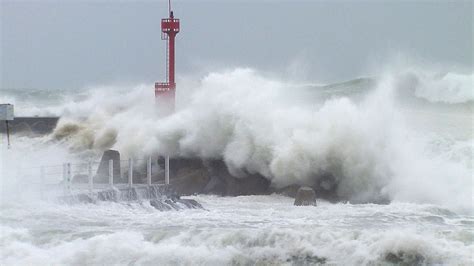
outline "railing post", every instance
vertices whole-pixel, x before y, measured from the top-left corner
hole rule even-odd
[[[147,161],[147,185],[150,186],[151,186],[151,182],[152,168],[152,159],[150,156]]]
[[[71,171],[71,163],[67,163],[66,166],[66,174],[67,180],[66,184],[67,188],[67,192],[70,193],[71,191],[72,174]]]
[[[168,185],[169,183],[169,156],[166,156],[165,159],[165,184]]]
[[[131,158],[129,158],[128,163],[129,168],[128,175],[128,183],[131,188],[133,184],[133,162]]]
[[[109,185],[112,186],[113,186],[113,177],[114,179],[113,173],[113,169],[114,165],[113,164],[113,160],[109,160]]]
[[[93,190],[93,181],[92,168],[92,164],[90,161],[88,164],[88,179],[89,191],[92,192]]]
[[[44,166],[41,166],[40,173],[40,198],[43,199],[44,199],[44,186],[45,186],[44,182],[45,174],[45,170]]]

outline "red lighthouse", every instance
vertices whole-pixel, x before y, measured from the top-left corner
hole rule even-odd
[[[174,18],[173,12],[171,9],[171,5],[169,1],[169,18],[165,18],[161,20],[161,40],[167,40],[166,67],[166,82],[155,82],[155,96],[158,103],[165,106],[165,108],[172,112],[174,110],[175,98],[175,91],[176,87],[175,78],[175,38],[177,34],[180,30],[180,24],[179,19]]]
[[[168,4],[169,10],[169,18],[165,18],[161,20],[161,40],[167,40],[166,57],[166,82],[155,82],[155,99],[161,109],[166,113],[170,113],[174,111],[175,103],[175,91],[176,87],[175,76],[175,38],[180,29],[180,24],[179,19],[174,18],[173,12],[171,9],[171,4],[169,0]],[[169,170],[170,160],[169,156],[165,156],[165,184],[169,184],[170,174]]]

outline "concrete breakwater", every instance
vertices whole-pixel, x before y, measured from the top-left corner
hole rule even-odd
[[[49,134],[54,130],[59,120],[59,117],[15,117],[13,121],[9,121],[9,129],[11,134],[39,135]],[[6,133],[6,123],[0,123],[0,133]]]
[[[218,159],[212,160],[203,160],[199,158],[170,158],[170,182],[176,191],[182,195],[201,194],[213,194],[223,196],[256,195],[266,195],[274,193],[281,194],[291,197],[296,197],[297,192],[301,185],[296,184],[281,188],[274,187],[269,179],[258,173],[247,173],[242,171],[238,177],[232,174],[223,160]],[[337,184],[332,176],[328,175],[322,177],[316,182],[310,186],[315,192],[317,198],[322,198],[334,202],[343,200],[336,194]],[[159,157],[158,162],[159,166],[164,166],[164,160]]]
[[[154,185],[137,185],[130,187],[126,185],[109,188],[94,192],[80,193],[63,196],[58,198],[59,201],[70,204],[79,203],[96,203],[99,201],[111,201],[115,202],[132,201],[143,201],[149,200],[151,206],[161,211],[187,209],[203,209],[202,205],[192,199],[183,199],[175,192],[171,186],[156,184]]]
[[[170,174],[169,185],[176,195],[212,194],[223,196],[258,195],[277,193],[292,197],[295,197],[301,185],[293,185],[282,188],[276,188],[271,185],[271,181],[267,178],[257,173],[249,173],[241,172],[239,177],[232,174],[223,160],[205,160],[198,158],[170,158],[169,170]],[[137,163],[133,165],[132,173],[130,176],[130,167],[124,167],[124,164],[130,166],[131,161],[121,160],[120,153],[115,150],[106,150],[103,155],[97,169],[96,173],[93,177],[93,184],[107,184],[117,186],[129,184],[165,184],[164,172],[165,166],[165,159],[161,157],[145,160],[141,160],[141,164]],[[322,180],[324,184],[317,183],[310,187],[314,190],[316,197],[334,201],[342,200],[336,196],[336,184],[328,182],[328,178]],[[81,175],[77,175],[72,178],[72,183],[87,183],[87,176]]]
[[[224,196],[253,195],[262,194],[281,193],[294,198],[300,185],[294,185],[283,188],[273,188],[269,179],[258,173],[249,173],[244,171],[237,177],[230,173],[223,159],[179,158],[170,158],[170,182],[178,195],[207,194],[214,194]],[[59,120],[59,117],[17,117],[9,123],[10,134],[39,135],[45,135],[53,132]],[[103,158],[98,169],[97,173],[94,177],[94,183],[107,183],[109,178],[108,160],[114,160],[113,173],[114,177],[113,182],[115,184],[127,183],[126,176],[129,174],[120,170],[120,155],[118,151],[104,151],[110,155]],[[334,178],[328,177],[317,178],[321,181],[310,186],[316,191],[316,196],[335,201],[340,200],[336,194],[337,183],[333,182]],[[153,183],[162,182],[164,178],[162,170],[165,164],[164,158],[155,158],[153,165],[154,169],[152,177]],[[134,169],[133,183],[140,184],[146,183],[145,177],[146,167],[144,164],[138,164]],[[82,174],[73,177],[72,183],[82,183],[87,182],[87,175]],[[4,123],[0,123],[0,133],[6,133],[6,128]]]
[[[170,183],[177,192],[182,195],[203,194],[213,194],[223,196],[258,195],[266,195],[276,193],[295,198],[301,185],[296,184],[280,188],[274,187],[269,179],[257,173],[245,173],[238,177],[231,174],[223,160],[207,160],[184,158],[175,158],[170,160]],[[334,202],[345,200],[340,198],[336,193],[337,187],[337,182],[331,182],[332,178],[328,176],[317,182],[310,187],[317,198],[322,198]],[[161,158],[157,160],[160,165],[164,164]]]
[[[186,158],[170,158],[170,185],[177,194],[181,195],[204,194],[214,194],[224,196],[253,195],[258,194],[267,194],[272,193],[270,186],[270,181],[261,175],[257,174],[251,174],[241,177],[236,177],[231,174],[222,160],[206,160]],[[139,184],[146,184],[165,183],[164,171],[165,167],[165,159],[162,157],[154,158],[149,162],[146,160],[137,160],[133,167],[132,180],[128,180],[130,173],[129,162],[126,160],[122,160],[120,153],[115,150],[105,150],[97,168],[97,172],[93,177],[94,184],[124,184],[128,183]],[[77,175],[72,178],[72,183],[87,183],[87,176],[83,175]],[[149,167],[150,169],[150,181],[147,180],[147,173]]]

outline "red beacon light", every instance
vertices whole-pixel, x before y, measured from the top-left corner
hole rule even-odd
[[[155,82],[155,98],[161,102],[166,103],[171,105],[173,111],[174,108],[175,96],[176,83],[175,82],[175,38],[177,34],[180,30],[180,23],[179,19],[174,18],[173,11],[169,10],[169,18],[165,18],[161,20],[161,40],[167,40],[166,67],[166,82]]]

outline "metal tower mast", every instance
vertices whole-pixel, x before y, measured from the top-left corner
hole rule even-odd
[[[175,91],[176,87],[175,78],[175,38],[180,29],[180,21],[174,17],[173,11],[171,9],[171,2],[168,0],[168,6],[169,18],[165,18],[161,20],[161,40],[167,40],[166,65],[166,82],[155,82],[155,100],[165,112],[171,113],[174,112],[175,106]],[[169,168],[170,160],[169,156],[165,156],[165,184],[169,184]]]
[[[174,18],[173,10],[172,12],[171,8],[171,4],[169,0],[168,4],[169,10],[169,18],[165,18],[161,20],[161,40],[167,40],[166,68],[167,77],[166,78],[166,82],[155,82],[155,97],[157,101],[161,104],[165,105],[165,107],[168,111],[173,112],[175,103],[175,92],[176,88],[175,77],[175,38],[177,34],[180,30],[180,23],[179,19]]]

